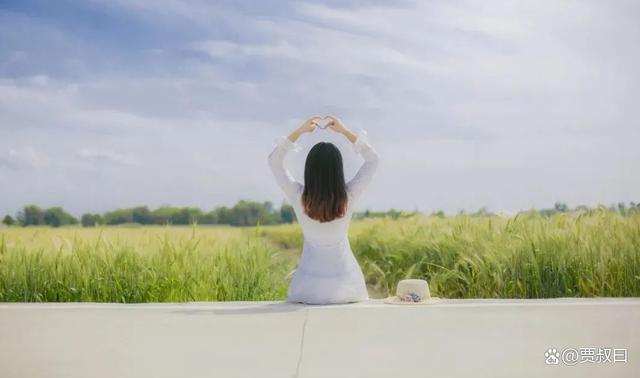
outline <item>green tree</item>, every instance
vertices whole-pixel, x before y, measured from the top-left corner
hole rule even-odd
[[[6,225],[6,226],[10,226],[14,225],[16,221],[15,221],[13,217],[9,215],[6,215],[3,219],[2,223]]]
[[[192,224],[198,222],[201,217],[202,217],[203,213],[201,209],[197,208],[184,207],[180,209],[174,214],[172,218],[173,224],[177,224],[184,225]]]
[[[199,224],[217,224],[218,222],[218,215],[216,211],[212,209],[212,211],[205,213],[198,221]]]
[[[185,207],[183,208],[177,207],[164,206],[151,212],[153,223],[158,224],[188,225],[197,222],[199,223],[204,214],[201,209],[197,208]]]
[[[44,221],[44,211],[39,207],[35,205],[27,205],[20,211],[19,211],[17,215],[18,221],[22,226],[41,225],[45,224]]]
[[[98,224],[102,223],[102,216],[99,214],[86,213],[81,216],[81,223],[83,227],[94,227]]]
[[[272,213],[274,211],[273,204],[271,201],[265,201],[263,204],[265,209],[268,213]]]
[[[109,225],[113,225],[129,223],[133,223],[133,209],[129,208],[130,209],[118,209],[108,212],[104,214],[104,223]]]
[[[53,227],[57,227],[61,226],[66,225],[78,224],[78,220],[73,216],[65,211],[62,207],[52,207],[47,209],[44,213],[44,223]]]
[[[174,214],[179,210],[173,207],[167,206],[163,206],[152,211],[152,215],[155,224],[163,225],[172,224],[172,218]]]
[[[254,202],[255,201],[240,200],[231,210],[231,225],[242,226],[254,226],[259,219],[261,224],[268,223],[270,216],[264,203]]]
[[[132,209],[132,222],[144,225],[152,224],[154,223],[154,219],[151,212],[147,206],[140,206]]]
[[[296,219],[295,213],[293,207],[290,205],[286,204],[282,204],[280,208],[280,218],[282,222],[289,223],[293,223]]]
[[[216,207],[215,211],[217,215],[219,224],[232,224],[232,210],[226,206]]]

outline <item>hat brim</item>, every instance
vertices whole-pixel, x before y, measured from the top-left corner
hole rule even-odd
[[[407,305],[424,305],[441,303],[442,302],[441,298],[437,297],[431,297],[427,299],[425,299],[419,302],[413,302],[405,301],[401,300],[398,296],[390,296],[384,299],[384,303],[392,304]]]

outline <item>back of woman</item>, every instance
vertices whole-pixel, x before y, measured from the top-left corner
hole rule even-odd
[[[334,116],[324,116],[330,121],[323,127],[318,124],[322,117],[316,116],[308,119],[303,125],[288,136],[281,136],[268,159],[272,173],[293,208],[304,235],[304,243],[301,259],[289,285],[288,301],[312,304],[347,303],[369,299],[363,274],[352,252],[348,238],[349,224],[353,214],[353,209],[364,189],[368,185],[377,169],[379,156],[369,143],[363,130],[356,135]],[[310,150],[305,163],[305,185],[296,181],[284,165],[284,158],[289,151],[301,151],[296,141],[302,135],[318,129],[331,129],[345,136],[352,144],[353,150],[364,158],[364,163],[353,178],[346,182],[344,177],[342,155],[336,146],[328,142],[319,142]]]

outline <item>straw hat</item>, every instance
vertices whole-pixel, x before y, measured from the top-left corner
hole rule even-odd
[[[394,304],[405,304],[410,305],[439,303],[442,300],[438,297],[431,297],[427,281],[422,279],[405,279],[399,281],[396,291],[396,295],[387,297],[384,301],[385,303]]]

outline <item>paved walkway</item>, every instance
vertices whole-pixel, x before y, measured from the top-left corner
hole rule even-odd
[[[269,302],[226,302],[171,304],[108,304],[88,303],[0,304],[0,377],[86,378],[91,377],[208,377],[344,377],[349,378],[368,377],[640,377],[640,298],[593,298],[587,299],[513,300],[447,300],[435,305],[411,306],[388,305],[379,300],[350,304],[322,306]],[[546,365],[544,353],[554,347],[559,354],[573,347],[581,354],[576,365],[565,365],[560,355],[559,365]],[[580,348],[611,349],[610,362],[589,362],[589,349],[580,352]],[[627,362],[614,362],[613,349],[617,349],[617,361],[625,348]]]

